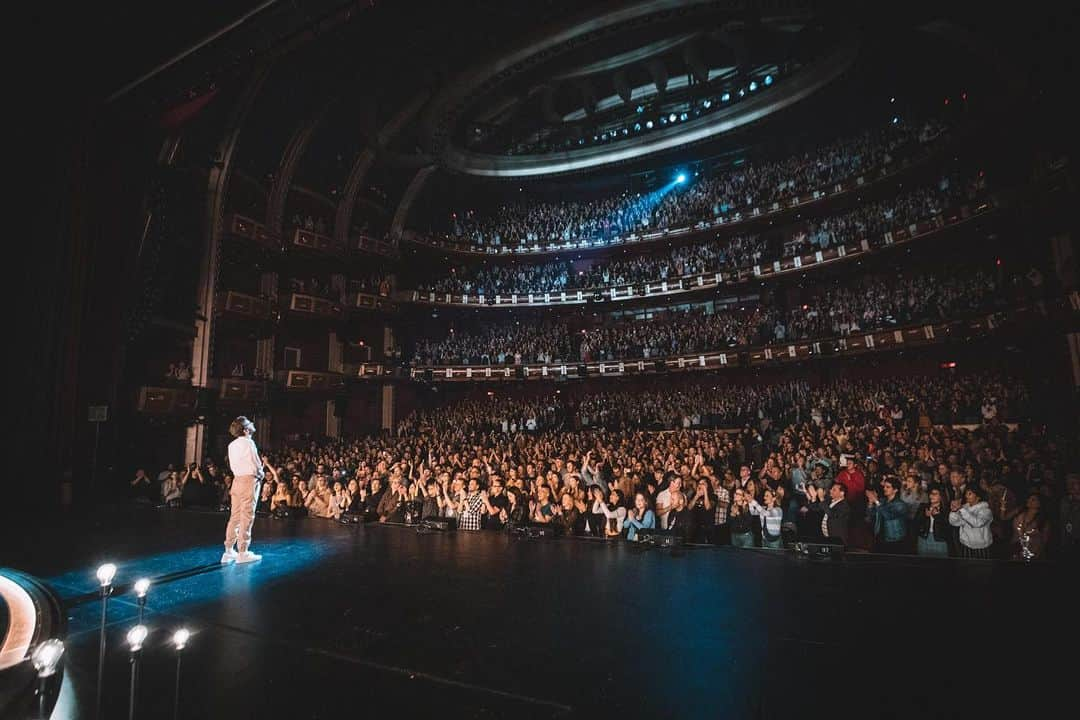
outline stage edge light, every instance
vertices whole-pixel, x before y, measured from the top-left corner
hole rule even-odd
[[[96,572],[96,576],[102,588],[110,586],[117,571],[116,565],[111,563],[106,563],[98,568]]]
[[[32,663],[40,678],[48,677],[54,674],[65,649],[63,642],[58,639],[49,639],[38,646],[32,653]]]
[[[176,650],[181,650],[185,648],[187,643],[190,638],[190,631],[185,628],[181,628],[176,630],[173,636],[172,640]]]

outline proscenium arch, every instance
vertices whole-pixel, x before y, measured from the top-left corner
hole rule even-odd
[[[267,79],[274,64],[272,57],[256,65],[247,84],[234,105],[225,125],[225,129],[208,176],[205,220],[206,242],[200,267],[196,301],[200,310],[195,320],[196,332],[193,343],[191,368],[193,385],[202,389],[208,386],[211,359],[215,296],[221,240],[223,232],[225,201],[238,139],[245,121]],[[185,463],[201,462],[205,439],[206,425],[198,423],[188,428],[185,446]]]

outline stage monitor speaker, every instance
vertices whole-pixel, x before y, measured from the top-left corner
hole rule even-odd
[[[447,531],[456,529],[456,520],[453,518],[428,518],[421,521],[421,526],[429,530],[440,531]]]
[[[792,547],[797,555],[811,560],[820,561],[836,560],[842,558],[845,552],[845,546],[839,543],[835,544],[807,542],[800,541],[794,543]]]
[[[514,376],[519,379],[525,379],[525,370],[524,366],[516,366],[514,372]]]
[[[428,368],[423,371],[423,378],[425,382],[429,383],[433,382],[433,369]]]
[[[524,533],[527,538],[553,538],[559,535],[557,526],[539,524],[537,525],[529,525],[524,528]]]
[[[667,368],[666,360],[660,359],[655,359],[654,362],[654,368],[656,372],[666,372]]]
[[[579,364],[577,370],[577,376],[581,378],[587,377],[588,373],[588,366],[585,364]]]
[[[638,542],[648,545],[652,545],[660,547],[677,547],[682,545],[683,541],[681,536],[673,533],[669,533],[663,530],[655,530],[642,530],[637,533]]]

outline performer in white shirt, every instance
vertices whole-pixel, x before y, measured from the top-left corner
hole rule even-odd
[[[234,561],[239,564],[260,560],[261,556],[250,551],[251,532],[256,505],[260,494],[260,487],[265,473],[263,464],[252,436],[256,429],[254,423],[244,416],[239,416],[230,424],[229,432],[235,438],[228,446],[229,465],[234,475],[231,491],[231,509],[225,536],[225,551],[221,559],[222,564]]]

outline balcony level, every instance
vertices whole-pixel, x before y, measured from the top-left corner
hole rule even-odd
[[[397,243],[367,235],[355,235],[347,241],[339,241],[332,236],[301,228],[295,228],[286,238],[288,244],[294,248],[328,256],[344,258],[354,253],[368,254],[388,258],[396,258],[398,254]],[[280,235],[271,231],[263,222],[234,212],[226,217],[226,226],[230,235],[279,252],[285,243]]]
[[[997,207],[991,198],[953,207],[940,215],[903,227],[898,227],[877,237],[870,237],[807,254],[788,257],[766,264],[641,283],[548,292],[499,294],[494,296],[424,292],[413,290],[398,291],[397,298],[400,302],[430,305],[481,308],[551,307],[582,305],[595,302],[618,302],[682,296],[707,290],[714,290],[754,281],[761,281],[853,260],[900,246],[932,238],[988,214]]]
[[[290,392],[317,391],[333,391],[343,388],[345,376],[341,373],[292,369],[278,372],[276,376],[277,380],[282,383],[285,390]]]
[[[282,296],[284,308],[294,315],[311,318],[340,319],[345,316],[344,305],[329,298],[300,293],[289,293]]]
[[[219,292],[217,307],[223,316],[239,319],[262,321],[267,321],[272,318],[274,310],[273,302],[269,298],[231,290]]]
[[[678,356],[642,359],[608,360],[596,362],[554,362],[547,364],[494,365],[468,364],[412,367],[405,370],[413,380],[429,382],[581,379],[587,377],[621,377],[669,372],[716,370],[740,367],[764,367],[825,358],[850,356],[911,348],[994,336],[1004,331],[1027,332],[1044,330],[1046,325],[1071,328],[1080,316],[1080,296],[1074,291],[1066,297],[1050,302],[1019,306],[1009,310],[929,323],[921,323],[869,332],[860,332],[842,337],[814,338],[762,346],[732,347]],[[384,370],[370,365],[360,365],[353,374],[360,379],[378,379],[384,376]]]

